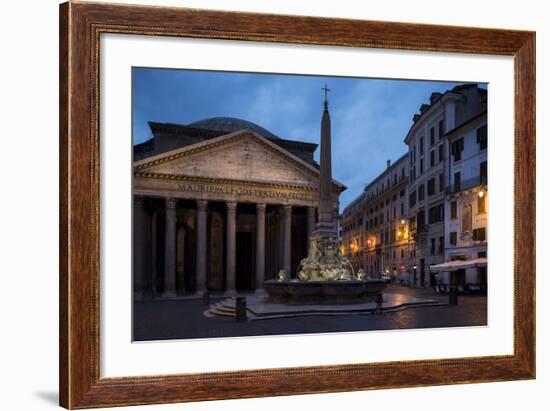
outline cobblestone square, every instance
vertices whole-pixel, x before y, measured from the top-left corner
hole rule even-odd
[[[446,305],[429,307],[409,308],[401,311],[381,314],[356,315],[313,316],[262,320],[257,321],[237,322],[235,318],[225,317],[206,318],[203,313],[208,307],[199,299],[151,300],[134,302],[134,341],[143,341],[177,339],[273,335],[360,331],[395,330],[426,328],[482,326],[487,326],[487,296],[477,296],[461,295],[457,306]],[[410,288],[391,283],[384,292],[409,295],[418,298],[436,300],[442,303],[448,303],[448,296],[436,293],[430,289]],[[213,297],[212,302],[223,299]]]

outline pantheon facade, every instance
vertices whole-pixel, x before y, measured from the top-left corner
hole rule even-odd
[[[199,121],[188,125],[151,123],[152,139],[134,146],[133,181],[133,281],[135,298],[200,294],[207,290],[231,294],[252,290],[261,291],[264,280],[274,278],[280,270],[286,270],[290,277],[295,277],[299,262],[307,255],[308,239],[315,227],[319,195],[319,167],[313,159],[317,144],[280,138],[254,123],[239,119],[218,117]],[[335,222],[338,214],[340,194],[346,187],[334,180],[332,193]]]

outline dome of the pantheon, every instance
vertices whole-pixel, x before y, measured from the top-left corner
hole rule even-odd
[[[278,139],[280,138],[257,124],[243,119],[231,117],[213,117],[194,122],[187,125],[190,127],[230,133],[245,129],[249,129],[269,139]]]

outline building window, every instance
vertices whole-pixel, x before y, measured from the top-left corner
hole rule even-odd
[[[450,218],[453,219],[457,219],[457,201],[452,201],[450,204],[451,215]]]
[[[480,184],[487,184],[487,161],[485,161],[480,163]]]
[[[409,198],[409,208],[411,208],[415,206],[416,204],[416,190],[414,190],[414,191],[410,193]]]
[[[484,227],[482,228],[478,228],[473,230],[473,240],[476,241],[485,241],[486,237],[486,231]]]
[[[420,155],[421,157],[424,151],[424,137],[422,137],[424,136],[420,137],[420,143],[419,147]]]
[[[443,138],[444,134],[444,120],[440,120],[438,124],[438,130],[439,140],[441,140]]]
[[[457,232],[455,231],[451,232],[450,233],[450,244],[456,246],[457,244]]]
[[[452,143],[451,150],[455,162],[461,160],[461,154],[464,148],[464,140],[465,139],[461,138]]]
[[[417,227],[416,222],[416,217],[411,217],[409,220],[409,226],[411,231],[415,231]]]
[[[462,208],[462,233],[464,233],[471,232],[472,228],[472,208],[471,204],[464,204]]]
[[[430,130],[430,145],[434,145],[435,143],[435,127],[431,127]]]
[[[417,228],[418,230],[422,230],[425,225],[425,213],[423,208],[421,208],[417,214],[416,217],[416,222]]]
[[[439,192],[443,192],[445,189],[445,184],[444,180],[445,178],[444,173],[441,173],[439,176]]]
[[[404,203],[401,203],[400,206],[400,216],[403,216],[404,214]]]
[[[454,192],[459,192],[461,189],[461,174],[460,172],[456,172],[454,175]]]
[[[435,150],[431,150],[430,153],[430,167],[433,167],[435,164]]]
[[[443,255],[444,253],[444,238],[445,237],[441,236],[439,238],[439,246],[438,251],[440,255]]]
[[[424,171],[424,158],[421,158],[420,161],[420,173],[421,175]]]
[[[439,153],[438,154],[438,161],[441,162],[444,160],[444,144],[440,144],[438,148]]]
[[[485,196],[483,191],[480,191],[479,193],[484,195],[478,195],[477,201],[478,213],[478,214],[482,214],[486,213],[486,203]]]
[[[431,238],[431,244],[430,251],[431,255],[435,255],[435,244],[436,240],[435,238]]]
[[[428,180],[428,187],[427,192],[428,190],[428,196],[431,196],[435,194],[435,178],[430,178],[432,179]]]
[[[418,200],[419,202],[424,200],[425,194],[425,187],[423,184],[419,186],[418,191]]]
[[[444,216],[444,208],[443,204],[442,204],[429,208],[429,224],[437,223],[442,221]]]
[[[405,196],[405,189],[401,189],[403,190],[400,190],[399,197],[401,198]]]
[[[487,149],[487,125],[485,125],[479,128],[478,128],[476,132],[477,136],[477,142],[479,145],[480,151]]]

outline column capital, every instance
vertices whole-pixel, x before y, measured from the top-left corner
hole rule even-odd
[[[199,211],[206,211],[208,206],[208,201],[206,200],[198,199],[197,201],[196,199],[197,209]]]
[[[283,211],[286,217],[292,214],[292,205],[283,205]]]
[[[177,199],[169,197],[165,199],[166,208],[171,209],[176,209]]]
[[[236,212],[237,203],[235,202],[226,202],[227,211],[230,212]]]
[[[134,195],[133,198],[134,207],[137,208],[143,208],[145,200],[145,197],[141,195]]]
[[[256,206],[258,212],[262,212],[265,213],[266,209],[266,204],[264,203],[257,203]]]

